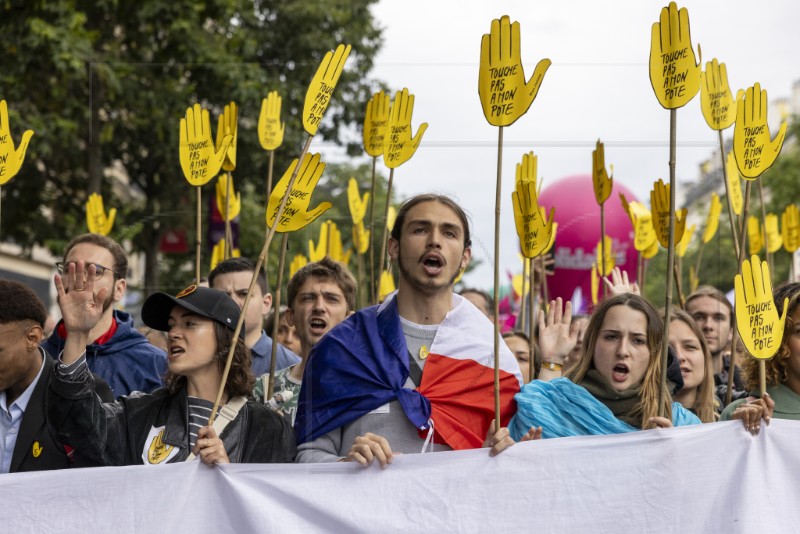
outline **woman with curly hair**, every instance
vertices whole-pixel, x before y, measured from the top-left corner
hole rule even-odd
[[[774,301],[779,315],[783,314],[784,300],[788,299],[788,307],[783,335],[779,349],[773,358],[765,362],[767,392],[759,398],[759,364],[756,358],[747,357],[742,364],[745,385],[751,396],[736,401],[727,406],[721,417],[722,420],[741,419],[746,429],[754,434],[758,433],[762,419],[768,423],[771,417],[785,419],[800,420],[800,283],[788,283],[774,289]]]
[[[537,380],[525,385],[516,397],[518,411],[509,425],[512,439],[532,427],[542,427],[542,438],[587,435],[614,434],[658,427],[669,427],[701,423],[696,416],[671,399],[669,395],[661,396],[661,345],[663,338],[663,324],[653,306],[642,297],[632,294],[620,294],[604,301],[594,310],[587,327],[579,360],[566,372],[565,377],[545,382]],[[670,413],[671,418],[661,417],[658,413]],[[671,390],[676,385],[669,382]]]
[[[240,315],[240,308],[224,292],[192,285],[174,297],[164,293],[153,294],[144,303],[141,315],[146,326],[168,333],[168,370],[164,387],[150,394],[135,392],[112,403],[103,403],[91,392],[92,382],[86,363],[86,337],[102,313],[105,287],[94,294],[94,265],[84,266],[83,261],[70,264],[63,276],[55,275],[59,304],[68,334],[60,362],[55,368],[48,403],[48,413],[62,440],[83,454],[105,465],[159,464],[190,460],[197,456],[206,464],[237,462],[248,463],[291,462],[295,453],[295,439],[291,428],[267,407],[248,399],[255,380],[250,370],[250,352],[241,337],[234,339],[233,334]],[[214,427],[207,424],[221,381],[231,342],[236,346]]]
[[[670,313],[669,343],[677,358],[684,384],[682,388],[674,395],[674,400],[678,402],[685,408],[698,416],[703,423],[715,422],[718,417],[717,407],[720,405],[716,398],[711,355],[702,332],[695,321],[686,311],[674,308]]]

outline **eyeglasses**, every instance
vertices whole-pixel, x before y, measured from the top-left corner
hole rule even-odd
[[[89,266],[94,265],[95,269],[95,273],[94,280],[98,280],[101,279],[106,271],[115,272],[112,268],[106,267],[99,264],[93,263],[86,263],[85,266],[84,273],[87,278],[89,275]],[[57,262],[55,265],[59,274],[63,275],[68,268],[69,263],[75,263],[73,262]]]

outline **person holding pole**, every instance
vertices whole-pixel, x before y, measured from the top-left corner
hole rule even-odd
[[[150,394],[135,393],[104,404],[91,390],[93,382],[86,364],[85,347],[88,334],[100,318],[106,287],[94,293],[94,264],[87,267],[80,261],[68,265],[63,276],[55,276],[59,306],[69,335],[54,371],[47,403],[48,415],[61,440],[83,455],[103,465],[163,464],[190,460],[197,456],[206,464],[291,462],[295,452],[294,437],[290,427],[276,414],[264,406],[248,400],[254,381],[250,368],[250,352],[241,336],[233,338],[241,309],[221,291],[191,285],[174,296],[157,292],[146,299],[142,309],[143,321],[152,328],[168,332],[169,364],[165,387]],[[234,356],[223,393],[224,402],[212,427],[207,425],[231,343],[235,345]]]
[[[490,427],[494,417],[493,326],[478,309],[453,292],[454,281],[471,260],[470,233],[466,214],[450,197],[424,193],[407,200],[399,211],[388,244],[389,255],[400,271],[398,289],[380,305],[358,311],[329,332],[314,348],[304,374],[295,426],[298,437],[298,462],[355,461],[365,466],[377,461],[384,468],[399,453],[490,447],[493,456],[513,444],[507,429]],[[501,404],[504,424],[514,411],[513,396],[519,389],[522,377],[512,353],[501,343]],[[539,436],[534,428],[520,437],[530,440]]]

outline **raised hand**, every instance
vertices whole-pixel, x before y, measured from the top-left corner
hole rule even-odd
[[[512,194],[512,203],[514,211],[515,224],[520,243],[522,254],[528,258],[533,258],[541,254],[550,242],[551,238],[555,209],[551,207],[549,219],[545,221],[540,210],[536,193],[536,184],[531,181],[517,181],[515,190]]]
[[[290,278],[294,276],[297,271],[308,263],[308,258],[301,254],[296,254],[290,264]]]
[[[714,130],[723,130],[731,126],[736,119],[735,108],[735,99],[729,87],[726,67],[724,63],[719,63],[715,57],[711,62],[706,62],[705,71],[700,72],[700,84],[701,108],[707,124]]]
[[[800,211],[795,204],[790,204],[784,211],[782,215],[782,239],[784,248],[790,253],[794,253],[800,246]]]
[[[640,290],[637,283],[630,283],[628,278],[627,271],[622,270],[618,267],[615,267],[611,273],[611,280],[604,277],[603,281],[608,289],[610,294],[614,296],[622,294],[631,294],[640,295]]]
[[[216,140],[216,149],[219,150],[226,135],[231,135],[232,137],[224,158],[222,169],[229,172],[235,170],[236,166],[237,145],[238,135],[238,106],[232,101],[224,107],[224,110],[218,119],[218,126]]]
[[[750,261],[744,260],[741,267],[742,273],[735,276],[735,310],[738,330],[746,348],[751,355],[759,359],[769,359],[776,353],[782,340],[788,308],[788,297],[783,304],[783,314],[779,317],[774,301],[769,267],[766,261],[760,262],[758,256],[753,255]]]
[[[407,87],[402,90],[397,92],[391,106],[389,122],[384,141],[384,163],[389,168],[397,168],[412,157],[420,144],[422,137],[428,126],[427,123],[422,123],[412,139],[411,125],[414,103],[414,95],[409,93]]]
[[[560,297],[551,302],[546,315],[544,310],[539,310],[538,318],[539,332],[538,342],[542,353],[542,361],[562,364],[577,342],[579,324],[571,325],[572,311],[572,305],[569,300],[564,304]]]
[[[758,254],[764,246],[764,233],[763,233],[760,221],[757,217],[749,216],[747,229],[748,237],[748,248],[751,255]]]
[[[604,203],[610,195],[613,185],[613,166],[611,166],[612,176],[609,177],[605,167],[604,146],[602,142],[598,139],[596,145],[596,149],[592,152],[593,170],[593,183],[596,201],[600,206]]]
[[[696,226],[694,224],[689,227],[685,229],[684,233],[681,239],[675,246],[675,252],[678,257],[684,257],[688,249],[688,246],[693,236]]]
[[[67,332],[71,335],[87,334],[99,321],[103,313],[103,304],[110,290],[105,287],[100,288],[96,295],[94,291],[95,267],[92,263],[87,267],[83,260],[76,262],[71,262],[65,266],[65,271],[62,275],[56,274],[54,278],[58,303]]]
[[[784,121],[781,125],[778,133],[772,141],[767,120],[768,103],[766,90],[762,90],[759,82],[745,91],[743,96],[737,97],[737,110],[733,141],[733,151],[739,171],[745,179],[753,180],[759,176],[775,162],[781,150],[788,124]]]
[[[668,248],[669,240],[670,196],[670,185],[663,182],[660,178],[658,181],[654,183],[654,188],[651,192],[651,204],[653,211],[653,226],[659,242],[664,248]],[[684,208],[675,213],[675,220],[674,243],[676,244],[681,241],[684,232],[688,210]]]
[[[309,250],[309,258],[311,262],[318,262],[328,254],[328,245],[329,241],[328,236],[329,225],[326,223],[321,224],[319,240],[317,245],[314,244],[313,240],[308,240]]]
[[[185,177],[192,186],[203,186],[220,172],[229,146],[233,139],[233,135],[225,135],[216,150],[211,138],[210,116],[208,110],[202,108],[198,103],[187,109],[185,118],[180,119],[180,142],[179,151],[181,167]]]
[[[0,100],[0,187],[6,183],[17,174],[24,160],[27,148],[31,138],[34,134],[33,130],[27,130],[23,133],[21,141],[16,149],[10,132],[10,123],[8,115],[7,104],[5,100]]]
[[[263,149],[268,151],[277,149],[283,142],[285,126],[285,122],[281,122],[280,119],[282,100],[277,91],[271,91],[266,98],[262,99],[262,103],[257,128],[259,141]]]
[[[519,22],[510,23],[509,16],[504,16],[500,19],[494,19],[491,24],[490,34],[483,34],[481,44],[478,92],[486,119],[492,126],[510,126],[521,116],[526,113],[537,95],[545,74],[552,62],[548,59],[541,59],[536,66],[533,75],[526,82],[521,58],[520,35],[520,27]]]
[[[767,214],[765,222],[765,228],[766,248],[768,253],[773,253],[779,250],[783,244],[782,237],[779,228],[777,215],[771,214]]]
[[[334,51],[328,51],[325,55],[309,85],[304,102],[303,119],[304,128],[309,135],[316,135],[319,125],[328,106],[332,95],[351,50],[351,46],[339,44]]]
[[[715,235],[718,229],[722,206],[720,202],[719,197],[716,193],[712,193],[711,202],[705,224],[704,231],[702,237],[702,243],[704,244],[709,242]]]
[[[379,91],[372,95],[366,106],[366,111],[363,126],[363,138],[365,150],[369,156],[376,157],[381,156],[384,152],[384,143],[389,121],[391,104],[389,96],[382,91]]]
[[[358,181],[352,176],[348,184],[348,203],[352,220],[354,225],[357,225],[362,222],[366,214],[368,203],[369,205],[370,192],[365,192],[362,197],[359,193]]]
[[[326,166],[320,159],[320,154],[306,154],[302,162],[277,228],[277,232],[291,232],[302,228],[314,221],[323,213],[333,206],[330,202],[322,202],[309,212],[309,203],[314,189],[318,183]],[[267,226],[272,227],[275,221],[279,207],[283,197],[286,193],[292,175],[299,162],[295,158],[274,189],[269,198],[267,210]]]
[[[106,236],[111,232],[117,211],[115,208],[111,208],[107,215],[105,211],[102,196],[96,193],[92,193],[87,201],[86,206],[87,225],[89,232]]]
[[[690,37],[690,28],[687,8],[678,9],[675,2],[671,2],[667,7],[662,8],[659,22],[652,24],[651,37],[651,46],[649,64],[650,78],[653,89],[660,104],[667,109],[680,108],[690,101],[700,89],[700,62],[696,60]],[[698,44],[698,55],[701,50]]]
[[[230,179],[230,196],[228,196],[228,176],[225,174],[221,174],[216,183],[216,201],[218,210],[224,221],[227,220],[231,221],[237,217],[241,210],[241,192],[236,192],[234,188],[233,178]]]
[[[739,170],[733,152],[729,152],[727,157],[725,177],[727,184],[727,189],[733,210],[736,215],[741,215],[744,203]]]
[[[353,225],[353,232],[352,236],[354,248],[358,254],[363,255],[368,251],[370,243],[370,231],[365,228],[363,221],[359,221],[358,223]]]

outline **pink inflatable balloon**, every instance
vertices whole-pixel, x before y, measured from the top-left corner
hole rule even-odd
[[[540,204],[548,209],[556,207],[555,220],[558,224],[557,237],[553,248],[555,259],[555,275],[547,278],[551,300],[557,297],[573,301],[573,313],[586,313],[592,308],[591,289],[591,265],[596,262],[596,251],[600,236],[600,208],[595,199],[591,174],[567,177],[544,187],[540,197]],[[637,200],[630,190],[615,180],[611,194],[605,203],[605,233],[611,237],[616,265],[627,272],[631,283],[636,279],[638,253],[633,246],[633,227],[619,199],[619,193],[623,193],[629,201]],[[602,285],[599,290],[602,296]]]

